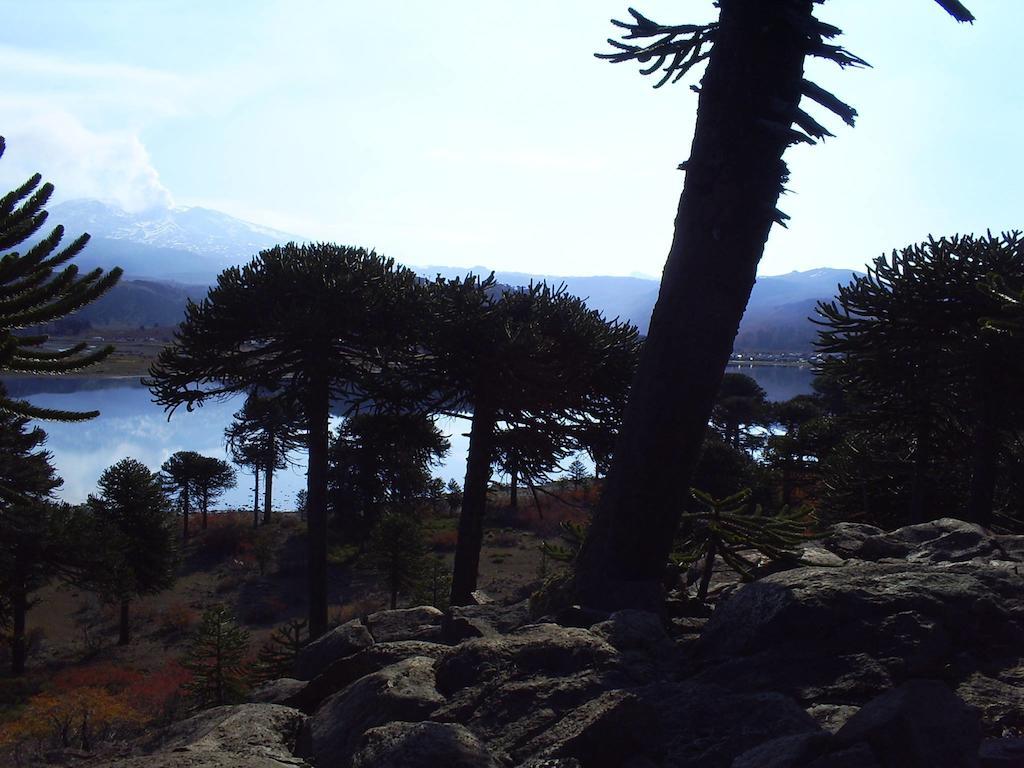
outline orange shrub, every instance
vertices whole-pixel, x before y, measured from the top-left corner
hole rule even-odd
[[[166,631],[186,632],[190,630],[198,619],[198,612],[190,606],[182,601],[178,600],[171,603],[161,612],[160,619],[162,628]]]
[[[429,539],[429,545],[431,549],[438,551],[454,551],[456,547],[458,536],[457,530],[451,529],[434,532]]]

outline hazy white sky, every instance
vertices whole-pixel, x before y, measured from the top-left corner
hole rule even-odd
[[[202,205],[304,236],[373,247],[408,264],[478,265],[551,274],[660,274],[683,176],[675,167],[688,156],[697,97],[682,83],[655,91],[634,65],[611,65],[592,58],[614,31],[607,19],[625,17],[628,0],[377,0],[204,2],[200,0],[0,0],[0,131],[9,141],[0,166],[0,189],[8,189],[37,168],[56,184],[59,198],[87,196],[114,199],[129,208],[169,204]],[[959,26],[930,0],[829,0],[817,14],[847,31],[842,43],[875,66],[852,72],[816,65],[811,75],[861,111],[855,130],[827,117],[837,137],[820,146],[790,150],[791,193],[780,206],[793,217],[790,230],[773,229],[761,274],[825,266],[857,268],[884,251],[933,235],[1022,227],[1024,65],[1019,40],[1024,21],[1022,0],[968,0],[978,23]],[[634,0],[647,15],[670,24],[711,18],[711,0]]]

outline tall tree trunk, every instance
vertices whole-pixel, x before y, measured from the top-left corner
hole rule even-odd
[[[327,515],[326,494],[328,458],[329,406],[330,401],[329,382],[325,373],[318,373],[313,376],[309,386],[309,395],[306,407],[309,421],[308,438],[307,502],[308,514],[307,520],[309,597],[309,634],[311,641],[327,631]]]
[[[187,486],[187,484],[181,493],[183,521],[183,540],[188,541],[190,537],[189,523],[190,505],[189,491]]]
[[[467,469],[464,485],[462,509],[460,514],[450,604],[455,605],[466,605],[472,601],[472,592],[476,590],[480,555],[483,538],[483,523],[486,507],[488,483],[490,478],[492,456],[495,442],[496,412],[490,406],[477,404],[473,414],[467,458]]]
[[[129,603],[129,599],[122,599],[120,603],[119,637],[117,645],[128,645],[130,642],[130,626]]]
[[[202,530],[207,530],[208,515],[209,489],[205,486],[202,490],[201,501],[202,508],[201,509],[202,514],[201,519],[201,526]]]
[[[267,464],[264,470],[264,511],[263,520],[264,524],[270,523],[272,512],[272,503],[274,464],[276,450],[274,446],[274,439],[272,435],[270,437],[270,448],[268,452],[268,457]]]
[[[259,505],[259,467],[258,464],[254,466],[254,489],[253,512],[253,527],[258,529],[260,520]]]
[[[579,559],[576,580],[577,598],[590,605],[660,607],[661,577],[670,552],[692,474],[698,460],[708,421],[749,296],[787,172],[782,156],[791,138],[787,132],[800,99],[806,43],[803,25],[812,19],[812,0],[723,0],[716,40],[700,91],[695,133],[675,223],[675,230],[659,293],[600,504]]]
[[[510,505],[511,509],[516,510],[518,506],[518,461],[514,455],[509,469],[510,477]]]
[[[26,618],[28,606],[28,596],[24,590],[19,589],[11,596],[12,618],[12,641],[11,668],[12,674],[16,676],[24,674],[26,666],[27,654],[26,631]]]
[[[966,519],[986,527],[991,526],[998,467],[998,461],[1000,444],[998,427],[999,411],[996,407],[993,398],[983,393],[977,400],[977,411],[972,440],[972,471]]]

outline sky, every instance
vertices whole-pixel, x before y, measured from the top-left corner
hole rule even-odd
[[[135,210],[172,205],[201,205],[307,238],[370,246],[409,265],[476,266],[554,275],[661,274],[684,174],[675,167],[688,157],[698,97],[683,83],[654,90],[633,64],[612,65],[592,57],[615,32],[608,19],[626,17],[627,0],[378,0],[203,2],[199,0],[0,0],[0,131],[9,145],[0,165],[0,191],[12,188],[36,169],[57,186],[56,200],[96,196]],[[819,62],[810,67],[812,78],[858,108],[861,118],[852,130],[830,115],[819,116],[837,135],[820,146],[790,149],[791,189],[779,206],[793,217],[788,230],[773,228],[759,271],[766,275],[823,267],[858,268],[881,254],[933,235],[1006,230],[1023,225],[1024,60],[1018,46],[1024,15],[1022,0],[968,0],[978,22],[960,26],[929,0],[829,0],[816,14],[846,30],[842,43],[874,66],[846,72]],[[668,24],[712,19],[711,0],[635,0],[645,15]]]

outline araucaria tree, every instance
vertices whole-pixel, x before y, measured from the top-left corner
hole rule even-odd
[[[12,249],[31,240],[46,223],[47,213],[44,208],[53,191],[52,183],[41,184],[40,174],[35,174],[21,186],[0,198],[0,373],[17,372],[44,374],[56,374],[78,370],[101,361],[113,352],[111,345],[89,351],[86,341],[61,350],[43,349],[48,336],[29,330],[64,317],[98,298],[119,280],[122,270],[115,268],[106,273],[98,268],[81,276],[71,260],[87,245],[88,235],[82,235],[64,248],[59,248],[64,232],[60,225],[21,252]],[[0,398],[0,409],[40,419],[68,421],[93,418],[98,412],[73,412],[38,408],[24,401],[10,399],[4,393]],[[5,140],[0,136],[0,157],[5,152]]]
[[[196,709],[241,702],[249,684],[251,671],[247,663],[250,641],[249,633],[237,625],[233,616],[227,608],[221,605],[209,607],[204,613],[199,626],[196,630],[186,656],[182,660],[182,665],[192,673],[193,679],[186,685],[186,691]]]
[[[625,30],[626,43],[612,42],[617,50],[605,57],[615,61],[641,61],[647,75],[661,70],[658,84],[679,80],[698,63],[708,62],[699,91],[696,126],[689,159],[680,166],[687,173],[675,221],[675,231],[615,455],[602,498],[577,565],[576,596],[587,604],[652,606],[661,600],[660,582],[717,393],[772,224],[786,217],[775,208],[789,174],[782,155],[793,143],[812,143],[831,134],[801,106],[801,100],[813,101],[852,125],[856,111],[803,75],[807,57],[827,59],[845,68],[865,62],[831,42],[841,31],[813,17],[814,0],[719,0],[719,19],[709,25],[660,25],[631,10],[631,23],[615,22]],[[938,0],[939,4],[961,22],[973,19],[958,0]]]
[[[446,400],[441,407],[454,416],[471,412],[470,439],[454,569],[451,604],[467,604],[476,588],[488,484],[502,430],[525,430],[545,437],[547,456],[562,457],[581,447],[582,435],[616,411],[617,403],[625,399],[640,340],[635,326],[607,320],[563,289],[542,284],[494,295],[493,278],[482,282],[471,276],[465,280],[437,280],[431,287],[434,318],[423,361],[429,368],[424,387]]]
[[[66,526],[69,510],[52,502],[51,493],[63,483],[51,466],[49,454],[41,449],[46,437],[40,427],[28,428],[28,419],[0,409],[0,625],[6,625],[11,639],[11,670],[16,676],[25,672],[26,652],[26,615],[32,604],[30,594],[45,584],[66,559]],[[0,384],[0,397],[5,392]]]
[[[120,605],[119,645],[130,642],[130,603],[134,598],[161,592],[174,584],[177,559],[172,513],[159,476],[134,459],[126,458],[105,470],[99,478],[97,495],[89,495],[88,506],[91,516],[88,564],[84,581],[103,596]]]
[[[380,518],[371,533],[368,554],[371,565],[384,579],[390,598],[390,608],[397,608],[399,594],[410,591],[416,586],[424,571],[426,550],[420,523],[414,515],[407,512],[389,511]]]
[[[226,462],[215,457],[201,456],[198,465],[194,481],[201,512],[201,526],[204,531],[207,527],[209,504],[236,485],[236,474],[234,469]]]
[[[190,527],[189,522],[192,505],[196,499],[196,480],[202,470],[204,456],[194,451],[177,451],[166,460],[161,467],[162,478],[166,489],[170,492],[176,492],[178,496],[178,505],[183,523],[183,538],[186,542],[190,537]]]
[[[234,414],[234,421],[225,429],[225,437],[228,447],[237,463],[252,467],[258,485],[259,471],[263,471],[264,485],[264,500],[263,523],[269,523],[271,519],[274,471],[285,467],[288,454],[304,444],[301,415],[287,406],[284,400],[274,397],[274,393],[255,387],[249,393],[241,410]],[[256,517],[253,525],[259,525]]]
[[[173,344],[162,351],[147,380],[156,400],[171,412],[182,404],[190,410],[211,399],[223,398],[270,383],[283,401],[296,403],[304,413],[308,454],[307,497],[310,634],[315,639],[327,629],[327,569],[326,486],[330,402],[351,403],[365,396],[368,383],[391,366],[391,355],[408,344],[423,315],[417,300],[417,279],[412,272],[369,250],[328,244],[300,245],[291,244],[263,251],[247,265],[225,270],[202,303],[189,303]]]
[[[841,387],[852,411],[845,419],[855,432],[846,441],[852,447],[866,435],[873,446],[870,459],[878,465],[883,453],[891,454],[886,480],[902,476],[906,482],[888,490],[905,510],[906,518],[891,522],[920,522],[935,514],[941,501],[952,500],[958,508],[944,510],[990,526],[995,492],[1001,466],[1024,424],[1024,409],[1020,404],[1019,383],[1024,376],[1024,337],[986,330],[984,321],[999,309],[993,297],[982,289],[992,274],[1012,284],[1024,285],[1024,241],[1017,232],[998,237],[955,237],[929,240],[876,259],[867,274],[840,288],[835,301],[818,303],[821,329],[816,347],[825,356],[821,372]],[[964,475],[965,494],[950,488],[949,478]]]

